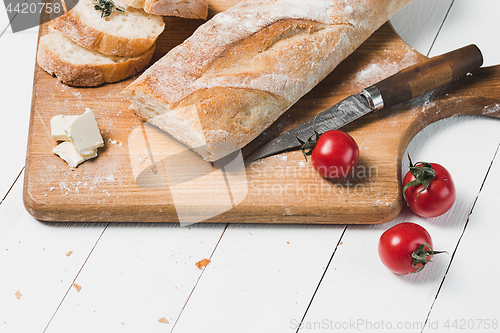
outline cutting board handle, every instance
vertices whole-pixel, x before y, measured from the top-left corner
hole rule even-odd
[[[481,52],[477,46],[472,44],[445,54],[431,58],[425,61],[409,67],[373,85],[378,89],[383,101],[383,107],[386,108],[411,99],[433,90],[449,83],[462,76],[479,68],[483,63],[483,58]],[[373,86],[367,89],[373,88]]]

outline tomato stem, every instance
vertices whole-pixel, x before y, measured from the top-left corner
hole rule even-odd
[[[408,201],[406,197],[406,191],[409,187],[423,185],[422,189],[418,192],[415,198],[415,202],[419,195],[428,188],[431,182],[435,177],[436,173],[431,164],[427,162],[418,162],[415,164],[413,164],[409,154],[408,155],[410,166],[410,171],[415,178],[414,180],[406,184],[403,189],[403,195],[406,203],[408,204]],[[420,164],[422,166],[416,166]]]
[[[301,146],[301,150],[306,161],[307,163],[307,156],[310,156],[318,141],[320,136],[317,131],[314,131],[314,135],[313,133],[306,141],[303,141],[297,137],[297,140],[300,142]],[[314,140],[313,136],[315,136]]]
[[[415,273],[420,272],[425,266],[428,262],[431,262],[431,260],[427,258],[430,256],[431,257],[437,254],[444,253],[448,253],[445,251],[434,251],[431,246],[427,243],[422,243],[416,251],[412,253],[413,263],[413,267],[418,269],[412,273]],[[425,247],[429,247],[429,250],[426,250]],[[418,264],[422,264],[419,267]]]
[[[317,115],[316,115],[313,121],[313,134],[305,141],[302,140],[298,138],[297,133],[296,136],[297,140],[300,142],[301,146],[301,150],[306,161],[307,163],[307,156],[310,156],[318,141],[320,136],[321,136],[315,129],[315,122]],[[314,140],[313,136],[315,136]]]

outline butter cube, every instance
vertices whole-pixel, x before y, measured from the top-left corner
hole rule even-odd
[[[93,152],[98,148],[104,146],[104,144],[94,116],[94,111],[88,108],[87,108],[84,114],[81,115],[76,118],[68,129],[68,135],[77,152],[84,155]]]
[[[68,129],[72,124],[79,116],[72,116],[58,115],[54,117],[50,120],[51,128],[51,133],[52,139],[59,141],[63,141],[70,140],[67,134]]]
[[[97,156],[97,151],[95,150],[88,153],[90,154],[81,154],[77,152],[73,144],[69,141],[64,141],[57,146],[53,148],[53,152],[67,162],[69,166],[74,167],[86,160],[93,158]]]

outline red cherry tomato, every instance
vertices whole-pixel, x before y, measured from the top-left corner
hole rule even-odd
[[[311,155],[312,164],[316,171],[322,176],[326,178],[341,178],[346,176],[353,171],[357,163],[359,156],[359,149],[353,138],[347,133],[337,130],[331,130],[333,131],[328,131],[321,135],[314,148]]]
[[[405,198],[411,210],[415,213],[423,217],[435,217],[443,214],[451,208],[456,198],[456,193],[454,183],[450,174],[444,167],[436,163],[418,163],[413,167],[410,162],[410,170],[403,179],[403,187],[412,182],[418,185],[408,187],[405,191]],[[423,171],[426,167],[430,167],[435,173],[434,177],[430,174],[426,174],[427,171]],[[415,173],[415,170],[412,171],[412,167],[423,168]],[[428,181],[428,185],[425,189],[425,181]]]
[[[384,265],[396,274],[406,274],[420,271],[427,263],[434,254],[442,253],[432,250],[432,242],[431,237],[427,231],[419,225],[409,222],[405,222],[396,225],[385,231],[380,238],[378,248],[380,258]],[[421,259],[417,260],[412,257],[412,253],[416,253]]]

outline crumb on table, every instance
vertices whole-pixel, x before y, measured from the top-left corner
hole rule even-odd
[[[75,283],[71,284],[74,286],[78,293],[81,289],[81,286]]]
[[[158,322],[163,323],[169,323],[167,319],[165,317],[161,317],[163,318],[158,319]]]
[[[195,264],[199,269],[201,269],[209,264],[212,261],[209,259],[203,259],[199,261]]]
[[[20,299],[22,295],[18,289],[15,294],[16,298],[19,300]]]

